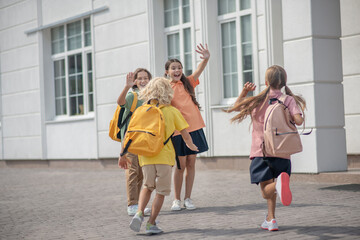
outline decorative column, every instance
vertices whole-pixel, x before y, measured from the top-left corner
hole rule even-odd
[[[306,130],[313,128],[312,135],[302,137],[304,152],[292,156],[293,171],[315,173],[331,171],[347,171],[347,160],[345,130],[343,84],[341,42],[340,4],[339,0],[282,0],[282,7],[284,67],[288,75],[288,84],[293,93],[300,94],[305,98],[307,103],[306,120]]]

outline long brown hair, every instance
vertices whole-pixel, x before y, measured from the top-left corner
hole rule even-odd
[[[186,91],[190,95],[192,100],[196,106],[200,109],[200,105],[196,99],[194,88],[184,74],[183,72],[180,80],[183,84]],[[175,62],[180,63],[180,64],[183,69],[183,66],[181,62],[177,59],[170,59],[166,62],[165,66],[165,70],[168,71],[171,64]],[[164,75],[166,78],[166,73]]]
[[[153,79],[152,78],[152,75],[151,74],[147,69],[143,68],[137,68],[134,72],[134,79],[137,79],[138,75],[138,73],[143,72],[143,71],[147,73],[149,80]],[[138,87],[139,86],[135,85],[131,88],[134,90],[138,88]]]
[[[239,113],[231,119],[231,122],[242,122],[249,114],[252,118],[252,111],[262,104],[260,109],[266,104],[270,88],[276,89],[280,89],[285,86],[285,91],[286,95],[292,96],[297,104],[301,109],[304,120],[305,116],[304,110],[306,109],[306,102],[301,96],[295,95],[292,92],[286,84],[287,80],[287,75],[285,70],[281,67],[277,65],[273,65],[266,70],[265,76],[265,80],[268,84],[268,87],[266,88],[256,96],[248,97],[243,98],[236,102],[233,106],[225,111],[229,113],[235,111]]]

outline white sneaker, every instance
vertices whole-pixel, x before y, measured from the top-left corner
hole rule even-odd
[[[184,207],[188,210],[192,210],[196,209],[196,208],[192,202],[193,201],[189,198],[188,198],[184,200]]]
[[[144,214],[145,216],[149,216],[151,213],[151,208],[145,208],[144,210]]]
[[[173,201],[173,203],[171,209],[171,211],[180,211],[181,209],[181,201],[176,199]]]
[[[276,186],[275,184],[276,191],[283,205],[286,206],[290,205],[292,200],[292,195],[289,184],[289,176],[286,172],[282,172],[278,177],[277,179]]]
[[[136,203],[135,205],[131,205],[127,207],[127,211],[129,216],[133,216],[137,213],[138,209],[138,205]]]
[[[163,233],[163,230],[156,225],[157,224],[153,225],[149,223],[147,223],[146,227],[146,231],[144,232],[148,235],[151,235],[156,234]]]
[[[273,231],[278,231],[278,225],[275,219],[272,219],[269,223],[266,219],[266,217],[263,223],[262,222],[261,228],[266,230]]]
[[[129,226],[131,227],[129,228],[136,232],[139,232],[141,227],[141,225],[144,219],[144,217],[141,211],[140,211],[136,213],[132,219]]]

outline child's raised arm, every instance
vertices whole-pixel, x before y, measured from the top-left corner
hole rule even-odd
[[[254,83],[246,82],[241,93],[240,94],[235,103],[240,102],[240,100],[241,100],[245,97],[246,97],[248,93],[255,90],[256,89],[256,85]]]
[[[129,89],[135,85],[134,73],[131,72],[127,74],[126,79],[126,84],[123,90],[117,100],[118,105],[124,105],[126,102],[126,95]]]
[[[200,63],[197,68],[192,75],[193,75],[194,79],[198,79],[201,74],[206,66],[210,57],[210,52],[209,52],[207,44],[205,44],[205,48],[202,44],[198,44],[200,45],[197,45],[197,49],[196,52],[200,54],[201,54],[200,58],[203,59]]]
[[[187,131],[188,130],[184,129],[180,131],[182,137],[188,148],[192,150],[193,151],[198,151],[198,147],[195,145],[194,144],[190,135]]]

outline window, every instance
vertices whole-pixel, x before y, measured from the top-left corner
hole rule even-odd
[[[54,74],[55,106],[55,112],[56,116],[68,116],[83,115],[94,111],[94,99],[93,82],[91,36],[90,18],[86,18],[81,20],[57,27],[51,29],[51,37],[52,57]]]
[[[230,99],[238,96],[245,82],[253,82],[253,66],[252,43],[251,3],[251,0],[218,0],[218,21],[221,34],[222,73],[223,85],[223,95],[224,99]]]
[[[192,65],[193,61],[192,59],[193,55],[191,35],[192,24],[191,23],[190,0],[164,0],[164,13],[165,31],[167,46],[167,55],[168,59],[172,58],[176,58],[180,60],[183,64],[184,70],[184,74],[188,76],[188,75],[192,74],[193,69]]]

